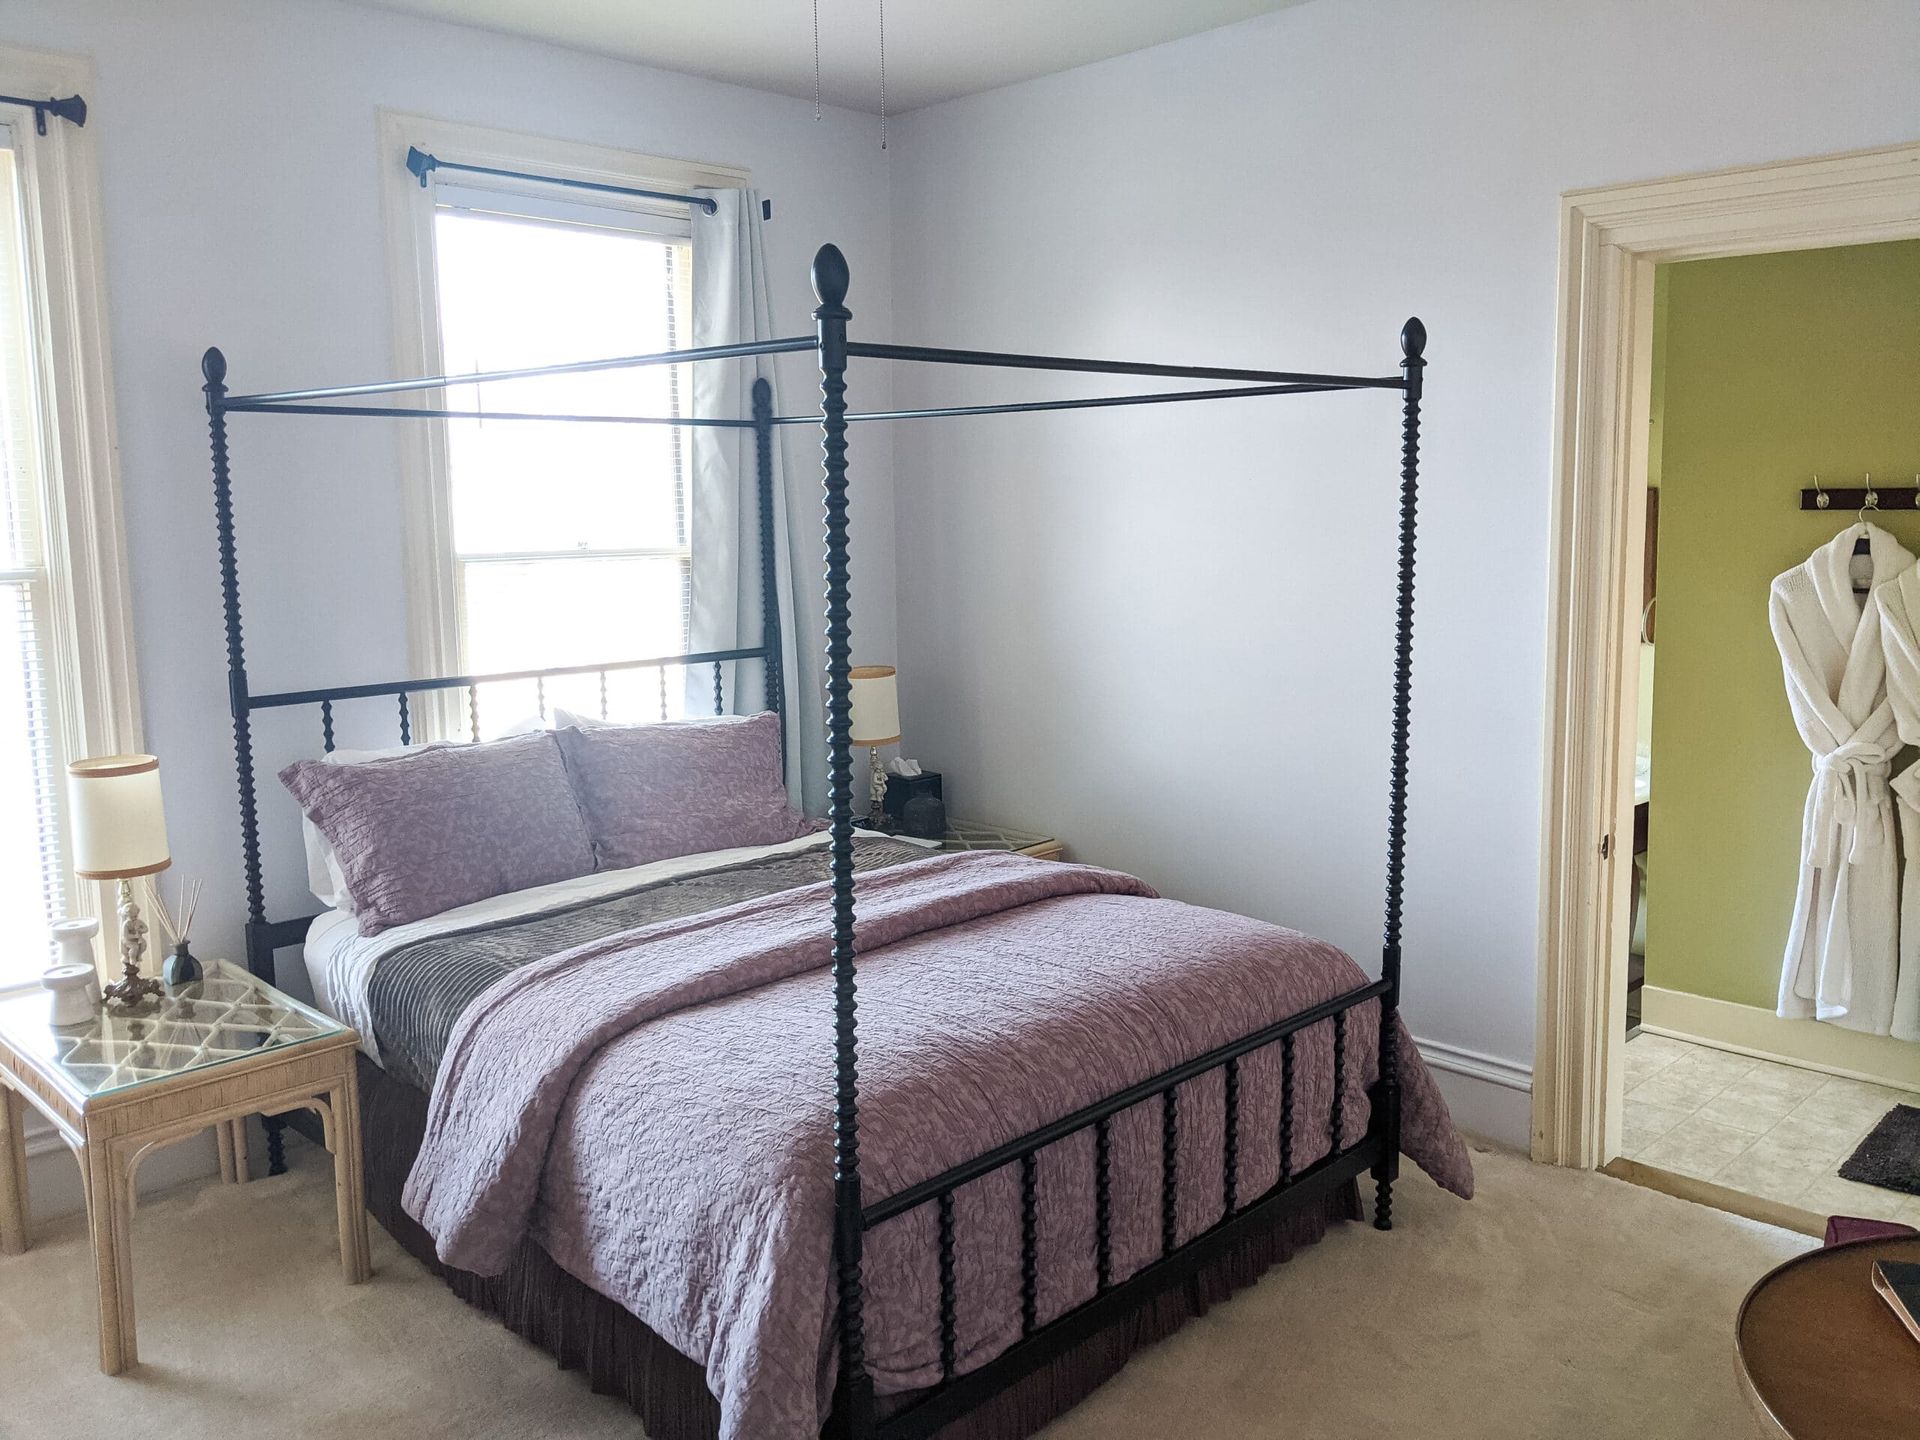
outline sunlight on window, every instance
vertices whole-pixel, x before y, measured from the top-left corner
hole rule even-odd
[[[465,668],[475,673],[604,662],[681,652],[686,648],[689,538],[683,432],[668,426],[558,424],[481,420],[448,422],[452,522]],[[664,351],[686,345],[690,304],[690,248],[686,239],[629,227],[639,218],[608,210],[605,226],[444,206],[435,213],[435,239],[442,348],[447,374],[459,374]],[[669,416],[685,413],[688,375],[676,365],[517,380],[451,389],[447,405],[457,410]],[[610,679],[608,709],[637,718],[657,712],[658,676]],[[599,680],[558,684],[553,703],[600,711]],[[505,724],[509,702],[489,698],[492,719]],[[670,713],[681,712],[677,677],[667,684]]]
[[[44,659],[50,647],[48,588],[40,531],[41,498],[46,481],[41,445],[34,344],[19,175],[0,128],[0,925],[8,943],[0,952],[0,986],[32,980],[48,962],[50,923],[62,917],[66,888],[59,827],[61,760],[49,711],[48,678]]]

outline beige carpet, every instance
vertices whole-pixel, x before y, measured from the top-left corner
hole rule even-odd
[[[1461,1204],[1415,1174],[1403,1180],[1394,1233],[1351,1225],[1150,1352],[1047,1432],[1047,1440],[1295,1440],[1363,1434],[1441,1440],[1505,1437],[1648,1440],[1753,1434],[1734,1382],[1730,1324],[1739,1300],[1756,1276],[1811,1241],[1601,1176],[1535,1167],[1508,1153],[1476,1151],[1481,1195]],[[230,1434],[335,1437],[639,1437],[635,1418],[445,1292],[374,1227],[375,1278],[358,1289],[342,1285],[334,1257],[330,1179],[303,1145],[296,1173],[243,1188],[197,1185],[144,1203],[134,1236],[142,1366],[117,1380],[96,1373],[89,1252],[77,1221],[40,1225],[31,1253],[0,1259],[0,1435],[10,1440],[137,1440]]]

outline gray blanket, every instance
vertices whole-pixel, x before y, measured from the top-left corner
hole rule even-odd
[[[455,1022],[479,994],[520,966],[607,936],[660,921],[676,919],[824,880],[830,872],[828,851],[821,849],[772,856],[713,871],[645,883],[616,894],[515,921],[494,922],[417,941],[384,956],[371,977],[368,1000],[380,1061],[389,1074],[430,1093]],[[862,836],[855,839],[855,870],[865,872],[928,857],[926,848],[892,840]]]

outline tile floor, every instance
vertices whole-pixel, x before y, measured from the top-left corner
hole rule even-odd
[[[1839,1179],[1837,1168],[1894,1103],[1920,1104],[1913,1094],[1642,1032],[1628,1040],[1623,1156],[1632,1160],[1824,1215],[1845,1214],[1903,1221],[1920,1227],[1920,1197]]]

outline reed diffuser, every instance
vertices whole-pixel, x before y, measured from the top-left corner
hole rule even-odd
[[[178,920],[168,905],[158,883],[150,884],[151,896],[156,916],[172,950],[163,967],[162,980],[171,989],[201,980],[203,975],[202,967],[189,948],[190,932],[202,887],[200,879],[189,882],[183,876],[180,890]]]

